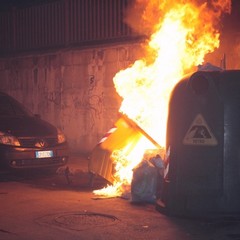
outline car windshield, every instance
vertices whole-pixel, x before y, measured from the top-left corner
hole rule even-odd
[[[32,115],[27,109],[18,102],[13,99],[12,98],[5,95],[1,95],[0,93],[0,116],[15,116]]]

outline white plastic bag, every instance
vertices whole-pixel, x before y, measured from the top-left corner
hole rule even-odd
[[[154,203],[156,200],[157,177],[157,169],[148,161],[142,161],[137,167],[133,169],[133,177],[131,185],[131,201],[134,202],[143,202]]]

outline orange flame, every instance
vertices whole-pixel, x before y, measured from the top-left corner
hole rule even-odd
[[[113,80],[115,85],[116,90],[123,100],[119,111],[125,114],[152,137],[157,142],[164,148],[166,136],[166,126],[168,114],[168,104],[171,93],[177,82],[186,74],[195,70],[198,65],[203,64],[205,55],[212,52],[219,47],[220,42],[219,40],[220,34],[218,27],[222,13],[227,12],[229,13],[231,9],[231,0],[226,0],[200,1],[180,0],[136,0],[136,5],[132,8],[142,14],[140,24],[145,33],[151,34],[149,39],[146,43],[145,48],[147,52],[146,56],[132,64],[129,68],[122,70],[116,74]],[[132,172],[128,170],[128,177],[118,178],[109,191],[102,191],[94,193],[110,195],[118,195],[123,191],[120,187],[125,186],[131,183]],[[123,156],[118,154],[112,155],[116,162],[121,162],[124,158],[124,164],[120,164],[122,168],[115,170],[119,174],[126,175],[126,167],[131,166],[131,170],[134,167],[129,156]],[[138,158],[136,164],[141,161],[143,150],[139,155],[132,153],[131,154]],[[133,18],[127,21],[133,23]],[[145,149],[142,144],[140,149]],[[137,147],[135,151],[140,151]]]

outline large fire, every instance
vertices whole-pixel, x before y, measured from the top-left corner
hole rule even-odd
[[[134,62],[129,68],[122,70],[115,75],[114,82],[117,93],[122,97],[122,104],[120,108],[120,112],[126,115],[132,120],[163,148],[165,148],[166,130],[166,126],[168,114],[168,105],[172,90],[178,81],[186,74],[196,70],[197,66],[203,64],[205,55],[212,52],[219,47],[220,41],[220,31],[218,27],[222,13],[229,13],[231,9],[231,0],[214,0],[208,1],[198,0],[136,0],[134,8],[137,10],[141,9],[142,16],[139,23],[144,31],[151,34],[146,42],[144,47],[147,54],[140,59]],[[113,151],[112,156],[116,164],[116,173],[113,185],[100,190],[94,191],[97,194],[109,196],[118,196],[124,193],[131,183],[132,175],[132,169],[141,161],[145,150],[151,148],[156,148],[156,144],[151,146],[147,140],[138,136],[136,148],[128,150],[129,146],[128,143],[124,149]]]

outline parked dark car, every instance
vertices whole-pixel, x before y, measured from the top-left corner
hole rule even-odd
[[[15,169],[50,168],[55,169],[66,164],[68,160],[69,148],[64,134],[56,127],[40,118],[40,115],[34,115],[29,111],[18,101],[6,93],[0,92],[0,169]]]

